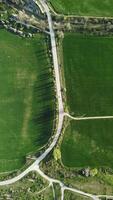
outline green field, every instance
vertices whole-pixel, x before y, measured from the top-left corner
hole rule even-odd
[[[72,34],[66,34],[63,41],[64,68],[64,72],[66,81],[67,96],[67,100],[70,113],[76,116],[98,116],[113,115],[113,47],[112,42],[113,44],[113,38],[109,38],[88,36],[84,36]]]
[[[104,116],[113,115],[113,50],[113,38],[102,37],[86,36],[79,35],[73,34],[66,34],[63,41],[64,72],[66,86],[67,106],[70,114],[74,116]],[[107,120],[102,119],[102,120],[73,121],[72,120],[68,127],[67,127],[61,147],[62,155],[62,160],[65,165],[70,167],[103,166],[113,167],[113,120]]]
[[[64,164],[65,165],[69,167],[85,167],[89,166],[92,167],[96,167],[105,166],[113,168],[113,139],[112,141],[113,135],[113,120],[105,120],[101,119],[103,120],[93,120],[74,122],[76,121],[71,121],[65,132],[63,142],[61,146],[62,156],[62,160]]]
[[[24,164],[25,160],[25,156],[30,152],[37,150],[45,144],[48,140],[52,133],[53,122],[55,102],[54,93],[54,86],[52,77],[51,66],[49,58],[47,54],[47,49],[45,40],[45,36],[39,34],[32,39],[23,39],[4,30],[0,30],[0,171],[6,171],[13,170],[19,168]]]
[[[49,1],[52,5],[56,12],[66,14],[71,14],[83,16],[113,16],[113,0],[49,0]]]

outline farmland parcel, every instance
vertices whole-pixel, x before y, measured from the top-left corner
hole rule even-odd
[[[53,82],[52,77],[51,67],[49,58],[47,54],[47,49],[45,43],[45,37],[42,35],[38,35],[32,39],[23,39],[4,30],[0,30],[0,171],[5,171],[12,170],[20,168],[25,161],[25,156],[29,153],[38,149],[44,145],[48,140],[52,132],[53,125],[54,107],[54,86]]]
[[[66,34],[63,41],[64,63],[64,70],[66,81],[67,95],[67,99],[69,110],[74,116],[100,116],[113,115],[113,63],[113,45],[112,47],[113,38],[95,37],[90,37],[86,36],[86,37],[80,35],[70,34]]]
[[[113,115],[113,56],[113,45],[112,47],[113,38],[87,36],[83,36],[74,34],[66,34],[63,43],[64,69],[65,80],[66,84],[67,106],[69,111],[71,115],[79,117],[84,116],[84,117],[97,116],[104,116]],[[88,166],[113,166],[113,144],[112,140],[113,136],[113,120],[109,119],[105,120],[101,119],[101,120],[73,121],[68,125],[64,138],[61,149],[62,149],[62,158],[65,165],[74,167],[75,166],[79,167]]]
[[[62,152],[62,160],[64,164],[65,165],[69,167],[88,167],[86,166],[95,167],[100,167],[102,166],[109,167],[113,168],[113,139],[112,141],[113,135],[113,120],[105,120],[101,119],[103,120],[94,120],[82,121],[74,122],[76,121],[71,121],[65,132],[65,134],[61,148]]]

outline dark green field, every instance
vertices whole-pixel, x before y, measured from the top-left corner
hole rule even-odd
[[[65,165],[69,167],[88,167],[86,166],[95,167],[105,166],[113,168],[113,120],[90,120],[86,121],[78,121],[80,122],[71,121],[65,132],[64,138],[63,141],[61,148],[62,154],[62,160],[64,164]]]
[[[49,0],[56,12],[66,14],[73,14],[83,16],[113,16],[113,0]]]
[[[66,34],[63,41],[64,68],[64,72],[65,76],[67,92],[67,102],[69,109],[70,113],[75,116],[98,116],[113,115],[113,44],[113,38],[95,37],[91,36],[87,37],[79,35],[71,34]]]
[[[67,103],[68,108],[70,113],[74,116],[102,116],[113,115],[113,44],[113,38],[98,37],[90,36],[85,36],[73,34],[66,34],[63,41],[64,72],[66,85]],[[66,130],[61,148],[62,154],[62,158],[64,165],[71,167],[84,167],[88,166],[95,167],[104,166],[113,167],[113,120],[103,120],[97,120],[77,121],[72,121]]]
[[[21,167],[24,163],[26,154],[40,148],[47,142],[49,138],[52,133],[53,122],[55,101],[54,94],[54,87],[52,77],[51,66],[49,58],[47,54],[47,49],[45,41],[45,36],[39,35],[32,39],[23,39],[4,30],[0,30],[0,171],[7,171],[16,169]]]

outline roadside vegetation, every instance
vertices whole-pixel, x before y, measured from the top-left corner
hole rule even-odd
[[[59,186],[60,185],[55,183],[53,186],[54,186],[55,196],[56,199],[54,200],[58,199],[56,200],[61,200],[61,187]]]
[[[7,199],[20,200],[24,199],[33,200],[52,200],[52,190],[49,186],[48,182],[47,182],[42,178],[35,172],[31,172],[33,173],[30,173],[20,181],[17,182],[17,183],[6,186],[4,186],[0,187],[0,199]],[[45,191],[42,191],[43,190]]]
[[[2,2],[0,2],[0,20],[8,20],[8,19],[11,15],[16,13],[16,10],[15,9],[10,7],[6,4]]]
[[[25,162],[26,154],[33,152],[40,149],[44,145],[45,145],[53,132],[53,120],[55,112],[55,103],[54,86],[52,74],[52,69],[50,60],[48,55],[47,50],[46,44],[47,40],[44,35],[37,34],[34,38],[30,39],[25,38],[23,39],[4,30],[0,30],[0,64],[1,68],[0,71],[1,75],[0,84],[0,146],[0,171],[9,171],[20,168]]]
[[[92,174],[93,171],[94,173],[95,168],[91,167],[83,168],[71,167],[67,167],[63,165],[61,160],[57,160],[57,162],[54,158],[54,155],[51,155],[42,162],[44,163],[41,163],[40,167],[44,173],[50,177],[57,179],[64,183],[66,186],[78,189],[79,190],[89,193],[99,195],[105,194],[108,195],[112,195],[113,193],[113,170],[108,167],[108,168],[102,167],[98,169],[98,173],[94,174]],[[89,169],[91,173],[90,173],[90,175],[86,177],[86,174],[83,174],[83,171],[87,169]],[[54,191],[56,192],[58,199],[59,199],[60,192],[58,189]]]
[[[49,0],[49,1],[55,10],[56,12],[66,14],[71,14],[83,16],[85,15],[88,16],[113,16],[113,1],[111,0],[99,0],[101,1],[95,0],[84,0],[86,1],[80,0]]]

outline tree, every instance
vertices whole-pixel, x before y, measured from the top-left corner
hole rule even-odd
[[[61,159],[61,153],[60,149],[56,148],[55,147],[53,154],[54,158],[56,161]]]
[[[94,169],[91,169],[90,172],[90,176],[94,177],[95,176],[97,175],[98,171],[95,167]]]

